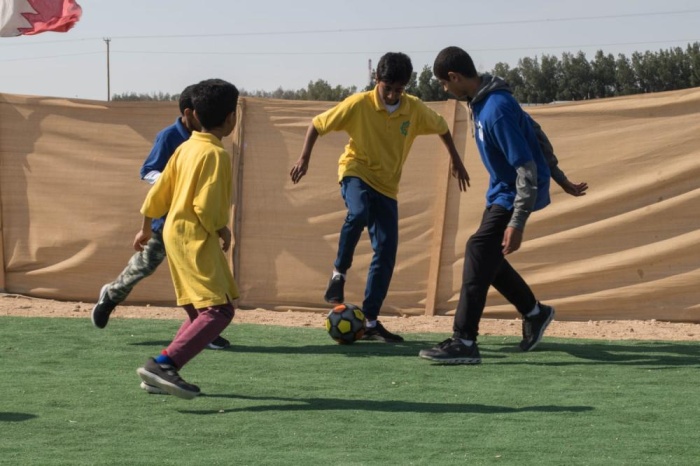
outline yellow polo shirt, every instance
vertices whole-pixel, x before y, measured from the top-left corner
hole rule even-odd
[[[227,260],[223,252],[217,231],[228,224],[232,189],[231,158],[218,138],[210,134],[194,131],[188,141],[180,145],[169,161],[161,175],[149,192],[140,211],[145,216],[158,219],[167,213],[163,236],[170,270],[179,306],[191,304],[198,309],[226,303],[239,297],[239,293]]]
[[[377,191],[393,199],[397,198],[402,170],[413,142],[417,136],[431,134],[445,134],[449,128],[443,117],[428,107],[417,97],[402,93],[399,108],[390,115],[381,100],[376,86],[374,90],[355,94],[313,119],[313,125],[321,136],[332,131],[346,131],[351,138],[339,160],[339,181],[348,176],[359,177]]]

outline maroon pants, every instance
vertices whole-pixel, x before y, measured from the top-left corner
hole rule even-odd
[[[188,319],[183,322],[175,337],[166,350],[167,354],[174,362],[177,368],[181,368],[204,349],[212,341],[230,324],[235,313],[235,307],[230,303],[199,309],[191,305],[182,306],[188,315]]]

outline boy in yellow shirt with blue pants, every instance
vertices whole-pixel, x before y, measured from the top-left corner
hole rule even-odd
[[[221,139],[231,133],[235,126],[235,112],[239,93],[235,86],[222,80],[205,80],[196,85],[192,91],[194,115],[201,124],[203,131],[193,131],[189,140],[181,144],[148,194],[141,209],[144,216],[142,227],[134,239],[134,249],[141,250],[151,237],[151,219],[161,217],[167,213],[163,234],[178,305],[184,308],[188,316],[171,343],[158,357],[149,359],[137,372],[144,383],[181,398],[190,399],[201,393],[198,386],[183,381],[178,371],[202,350],[230,324],[235,312],[232,302],[240,296],[224,252],[231,246],[231,233],[228,227],[232,185],[230,156],[222,145]]]
[[[454,145],[448,126],[444,118],[429,108],[419,99],[403,92],[411,77],[413,69],[410,58],[402,53],[386,53],[379,61],[376,72],[376,85],[374,90],[355,94],[327,111],[315,117],[308,129],[301,155],[289,173],[293,183],[297,183],[307,172],[312,149],[318,137],[333,131],[345,131],[351,138],[340,158],[338,175],[341,193],[348,210],[340,235],[338,251],[333,270],[324,299],[330,303],[343,303],[346,271],[351,267],[354,253],[363,230],[367,227],[374,253],[368,273],[363,304],[367,328],[363,339],[394,343],[404,341],[401,336],[391,333],[377,320],[384,300],[387,295],[395,264],[398,241],[398,205],[397,198],[402,169],[414,140],[418,135],[439,134],[451,158],[452,175],[458,179],[460,191],[466,191],[469,181],[469,176]]]

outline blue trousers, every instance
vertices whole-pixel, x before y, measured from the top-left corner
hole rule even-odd
[[[374,252],[368,273],[362,309],[367,319],[374,320],[378,317],[382,305],[387,294],[395,266],[398,243],[398,202],[378,192],[357,177],[345,177],[341,182],[341,193],[348,211],[340,235],[337,257],[333,266],[343,274],[351,267],[355,250],[365,227],[367,227],[372,247]]]

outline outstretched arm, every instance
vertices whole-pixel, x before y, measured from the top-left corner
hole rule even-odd
[[[450,131],[448,131],[440,136],[444,144],[448,151],[451,161],[451,170],[452,176],[458,180],[460,191],[465,192],[470,184],[470,179],[466,169],[454,144]]]
[[[319,134],[313,123],[309,125],[300,157],[290,171],[291,178],[294,184],[298,183],[305,174],[307,173],[309,162],[314,145],[319,136]]]

